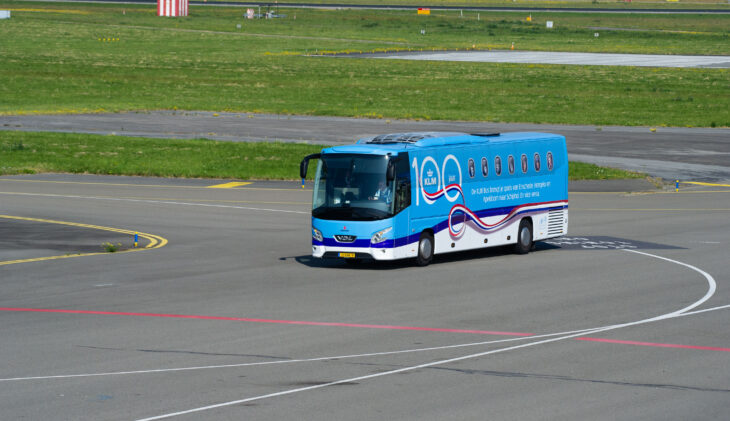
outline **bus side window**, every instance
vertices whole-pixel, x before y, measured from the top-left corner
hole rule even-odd
[[[410,206],[411,200],[411,190],[410,169],[408,155],[401,154],[396,164],[395,197],[394,214]]]

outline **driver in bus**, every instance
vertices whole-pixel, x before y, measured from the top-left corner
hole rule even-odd
[[[384,181],[380,180],[378,184],[378,188],[376,192],[368,199],[373,200],[385,200],[388,204],[391,200],[391,192],[390,188],[386,185]]]
[[[348,169],[345,173],[344,180],[344,186],[342,186],[348,188],[352,187],[355,187],[355,180],[351,170]]]

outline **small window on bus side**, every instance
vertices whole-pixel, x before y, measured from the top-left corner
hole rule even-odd
[[[546,161],[547,159],[547,167],[549,171],[552,171],[554,165],[552,152],[548,151],[547,154]]]
[[[498,176],[500,176],[502,171],[502,166],[501,157],[497,156],[496,156],[494,161],[495,169],[495,174]]]
[[[515,170],[515,164],[514,157],[511,155],[509,155],[508,158],[508,168],[509,174],[514,174]]]
[[[483,176],[486,177],[488,176],[488,161],[486,157],[482,157],[481,160],[481,168]]]
[[[469,176],[470,178],[474,178],[475,174],[475,163],[473,159],[471,157],[468,161],[468,170]]]
[[[522,154],[521,157],[521,165],[522,173],[527,173],[528,167],[528,159],[526,154]]]
[[[540,157],[539,153],[535,153],[534,156],[534,167],[536,172],[539,172],[540,170],[541,165],[540,161]]]

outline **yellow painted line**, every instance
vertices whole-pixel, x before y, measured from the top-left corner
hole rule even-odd
[[[684,191],[680,190],[679,193],[673,190],[671,191],[664,191],[652,193],[646,193],[649,194],[666,194],[670,195],[687,194],[691,194],[714,193],[730,193],[730,190],[708,190]]]
[[[624,194],[628,192],[585,192],[583,191],[579,192],[569,191],[570,196],[571,195],[595,195],[616,194]]]
[[[717,184],[713,183],[697,182],[685,182],[683,181],[679,183],[682,184],[687,184],[704,186],[723,187],[730,187],[730,184]]]
[[[86,256],[90,256],[104,254],[109,254],[107,253],[96,252],[98,253],[92,253],[74,254],[44,257],[27,259],[23,259],[8,261],[0,261],[0,266],[21,263],[28,263],[42,261],[62,259],[69,258]]]
[[[675,211],[689,211],[693,212],[702,211],[717,211],[726,212],[730,211],[730,208],[632,208],[626,208],[622,209],[618,208],[571,208],[570,211],[608,211],[612,212],[621,211]]]
[[[210,186],[190,186],[168,185],[142,184],[120,183],[88,182],[57,181],[45,180],[30,180],[6,178],[0,178],[0,181],[25,182],[32,183],[64,184],[81,185],[96,185],[111,186],[134,187],[170,188],[172,189],[176,188],[183,189],[205,189]],[[302,188],[267,188],[247,187],[243,190],[280,191],[302,191]],[[306,189],[307,191],[311,191],[311,189]]]
[[[229,188],[233,188],[253,184],[250,182],[228,182],[230,183],[219,184],[217,185],[207,186],[207,188],[218,188],[222,189]]]
[[[618,192],[577,192],[569,191],[569,195],[620,195],[635,194],[633,193],[628,191]],[[652,193],[654,192],[649,192],[647,191],[646,193]],[[644,193],[646,192],[638,192],[640,193]]]
[[[673,190],[668,191],[648,191],[626,192],[569,192],[569,195],[611,195],[634,196],[654,195],[663,194],[673,195],[690,194],[715,193],[730,193],[730,190],[688,190],[676,192]]]
[[[271,201],[257,201],[235,200],[225,200],[203,199],[179,198],[166,198],[154,197],[132,196],[94,196],[99,198],[120,199],[143,200],[174,201],[180,202],[183,201],[195,203],[222,203],[245,204],[255,204],[280,205],[311,206],[311,202],[293,202]],[[0,194],[12,194],[14,193],[0,192]]]
[[[155,249],[163,247],[169,242],[163,237],[157,235],[116,228],[62,221],[6,215],[0,215],[0,218],[27,221],[55,224],[108,231],[126,234],[132,236],[136,233],[141,237],[150,242],[144,248],[128,249],[117,253],[124,253],[141,251]],[[84,253],[60,255],[7,261],[0,261],[0,266],[19,263],[25,263],[69,258],[86,256],[103,255],[110,254],[105,252],[97,252],[95,253]]]

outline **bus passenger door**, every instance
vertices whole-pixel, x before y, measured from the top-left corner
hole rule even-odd
[[[402,153],[398,155],[396,163],[396,176],[394,182],[394,207],[393,211],[394,215],[393,219],[396,254],[402,255],[398,257],[405,257],[407,252],[406,250],[407,240],[410,232],[411,194],[412,186],[408,153]]]

